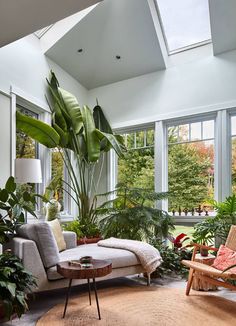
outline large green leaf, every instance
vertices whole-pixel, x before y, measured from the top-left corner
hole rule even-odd
[[[80,132],[80,131],[83,126],[83,122],[81,114],[81,111],[77,100],[75,96],[65,90],[61,88],[58,89],[64,102],[65,106],[65,108],[71,119],[71,122],[74,130],[76,134]]]
[[[6,183],[5,188],[8,192],[14,192],[16,189],[16,184],[14,179],[15,178],[11,176],[11,178],[10,176]]]
[[[103,139],[105,138],[113,149],[114,149],[119,157],[123,156],[123,152],[119,142],[118,141],[116,137],[112,134],[107,133],[103,132],[99,131],[101,130],[96,129],[96,133],[101,141],[105,140]]]
[[[111,134],[113,134],[112,129],[103,112],[102,108],[97,104],[94,108],[93,111],[93,115],[96,128],[101,131],[104,132]]]
[[[85,133],[86,147],[87,145],[88,160],[91,162],[95,162],[99,159],[100,155],[100,141],[97,134],[93,117],[91,111],[87,106],[83,106],[82,110],[81,111],[83,122]]]
[[[39,120],[37,120],[28,116],[26,116],[18,112],[16,112],[16,127],[38,142],[49,148],[54,148],[59,144],[60,138],[60,137],[56,131],[49,125]]]

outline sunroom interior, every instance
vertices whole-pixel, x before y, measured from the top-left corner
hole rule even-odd
[[[142,259],[130,247],[135,239],[141,245],[148,245],[162,257],[151,275],[146,270],[135,272],[118,272],[112,259],[115,276],[97,283],[102,321],[97,320],[97,305],[87,308],[87,285],[76,285],[72,288],[65,318],[61,318],[67,285],[55,285],[58,279],[42,281],[34,297],[24,293],[30,309],[19,314],[12,308],[10,316],[4,312],[4,295],[0,293],[0,320],[11,321],[11,325],[73,325],[95,325],[100,322],[105,325],[189,325],[189,320],[198,325],[234,325],[236,321],[235,306],[236,296],[230,287],[223,289],[221,284],[208,285],[196,277],[204,272],[186,268],[180,261],[195,259],[195,241],[203,245],[195,261],[211,266],[225,274],[230,267],[231,279],[228,284],[233,284],[236,277],[236,247],[228,249],[226,239],[236,222],[236,25],[236,2],[232,0],[104,0],[36,1],[23,0],[0,3],[0,113],[0,160],[1,164],[0,183],[0,256],[11,255],[18,257],[24,268],[33,274],[35,269],[29,270],[29,266],[34,265],[34,255],[26,260],[22,243],[27,225],[50,224],[51,204],[56,211],[55,216],[61,233],[75,231],[80,250],[74,258],[63,258],[78,269],[86,269],[79,260],[85,256],[93,255],[92,259],[108,259],[101,253],[96,257],[96,249],[123,250],[125,245],[142,267]],[[30,167],[26,172],[29,178],[17,184],[19,170],[18,161],[24,159],[39,160],[42,181],[30,181]],[[47,140],[41,141],[39,126],[29,127],[33,119],[54,130],[61,140],[54,146],[45,146]],[[61,136],[68,131],[68,138],[78,116],[67,116],[76,109],[82,122],[77,134],[79,143]],[[83,229],[88,213],[92,216],[90,220],[100,241],[91,245],[86,242],[90,237],[88,225]],[[90,159],[89,137],[95,137],[99,145],[99,154],[95,160]],[[48,277],[47,268],[54,266],[59,272],[61,259],[55,265],[45,266],[39,243],[35,241],[44,274]],[[89,211],[83,217],[83,185],[88,193]],[[184,293],[187,280],[195,291],[192,299]],[[124,307],[124,316],[119,315],[126,294],[133,306]],[[225,254],[224,250],[232,250],[225,259],[220,267],[215,262]],[[101,125],[97,125],[95,113],[97,106],[102,114]],[[59,121],[59,110],[68,128],[63,131]],[[65,97],[78,101],[72,110]],[[4,256],[0,261],[0,270],[7,266]],[[149,309],[138,296],[142,294],[150,305]],[[96,264],[90,264],[87,268],[94,271]],[[85,145],[87,154],[80,159]],[[32,167],[32,176],[37,174],[36,168]],[[89,135],[90,121],[94,130]],[[10,302],[14,301],[14,294],[10,293]],[[105,300],[112,294],[111,304]],[[76,298],[82,295],[82,305]],[[105,243],[115,238],[114,244]],[[103,118],[107,127],[102,129]],[[210,251],[216,247],[218,254]],[[138,319],[136,312],[144,315]],[[23,226],[24,232],[16,231]],[[27,241],[34,241],[27,235]]]

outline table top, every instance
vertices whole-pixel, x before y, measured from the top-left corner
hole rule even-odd
[[[102,277],[107,275],[111,273],[112,271],[112,264],[110,260],[102,260],[92,259],[91,264],[92,262],[92,266],[88,268],[82,267],[76,264],[70,264],[71,261],[67,261],[61,262],[57,264],[57,272],[66,278],[75,279],[84,279]],[[73,262],[80,263],[80,261],[78,260],[73,260]]]

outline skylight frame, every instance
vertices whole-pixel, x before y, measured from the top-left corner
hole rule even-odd
[[[49,29],[51,29],[54,24],[52,24],[50,25],[45,27],[33,33],[38,39],[42,39],[40,38],[43,37],[43,34],[44,36],[46,32],[47,33]]]
[[[167,52],[169,56],[180,53],[186,51],[194,49],[202,46],[207,45],[212,43],[212,38],[199,42],[194,43],[187,46],[181,47],[177,49],[171,50],[169,48],[167,37],[165,31],[164,25],[159,7],[158,2],[158,0],[154,0],[155,5],[158,17],[160,24],[161,29]]]

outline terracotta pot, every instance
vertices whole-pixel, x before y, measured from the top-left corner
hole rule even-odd
[[[4,307],[2,303],[1,302],[0,300],[0,323],[1,323],[5,321],[6,321],[5,316]]]
[[[83,238],[77,239],[77,245],[89,244],[96,243],[104,238],[100,237],[96,237],[90,238],[85,237]]]

